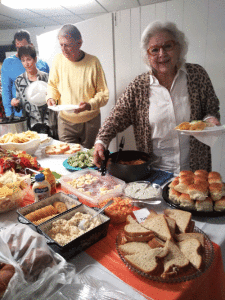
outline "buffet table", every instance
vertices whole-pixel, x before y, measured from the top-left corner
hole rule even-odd
[[[225,216],[215,218],[193,217],[196,226],[206,233],[213,243],[215,257],[212,264],[208,270],[198,278],[190,281],[178,283],[164,283],[150,280],[130,271],[122,261],[119,256],[116,249],[116,238],[119,231],[123,228],[124,224],[115,226],[116,225],[110,224],[107,236],[89,248],[69,260],[75,267],[77,273],[89,265],[96,266],[103,271],[106,277],[117,285],[120,280],[127,284],[127,295],[131,295],[137,299],[153,299],[157,300],[164,299],[193,299],[197,300],[218,299],[225,299],[225,278],[224,274],[225,258]],[[65,157],[60,158],[48,157],[38,150],[35,154],[41,167],[48,168],[62,175],[67,175],[72,173],[63,167],[63,163]],[[18,222],[16,210],[11,212],[0,215],[0,228],[5,228],[12,222]],[[149,206],[150,209],[153,209],[159,213],[163,213],[163,210],[169,206],[163,201],[160,205]],[[141,293],[135,296],[131,287]]]

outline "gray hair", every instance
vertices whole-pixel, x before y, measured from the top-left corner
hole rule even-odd
[[[141,48],[142,56],[143,60],[147,66],[151,69],[151,68],[148,57],[148,53],[147,51],[149,46],[149,42],[151,38],[152,37],[156,34],[160,32],[167,32],[173,36],[176,43],[178,43],[180,47],[180,55],[179,59],[178,66],[179,67],[186,62],[186,55],[188,51],[188,43],[187,38],[186,38],[184,33],[177,28],[176,24],[171,22],[167,22],[163,23],[159,21],[157,21],[148,25],[144,31],[141,38]]]
[[[58,33],[58,37],[63,36],[61,37],[65,37],[69,36],[75,40],[77,40],[82,39],[81,34],[77,27],[71,24],[65,24],[67,25],[63,25],[61,29],[60,29]]]

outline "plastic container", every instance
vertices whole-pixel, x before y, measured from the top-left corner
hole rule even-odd
[[[32,188],[35,198],[35,202],[41,201],[42,200],[48,197],[50,197],[51,193],[51,186],[47,180],[45,180],[45,175],[42,173],[35,175],[35,182]]]
[[[108,198],[102,201],[99,205],[100,208],[104,206],[109,200],[113,199],[114,201],[114,203],[112,204],[104,210],[104,213],[109,217],[110,217],[111,222],[115,224],[119,224],[125,222],[128,215],[131,215],[133,212],[134,206],[131,198],[128,197],[121,194],[121,195],[113,197]]]
[[[122,191],[125,185],[125,182],[115,177],[108,174],[102,176],[97,170],[85,169],[87,170],[78,171],[70,175],[65,175],[60,178],[61,186],[77,196],[81,202],[87,202],[88,205],[96,206],[100,203],[105,199],[121,194]],[[77,180],[80,181],[84,181],[79,184],[77,184]]]

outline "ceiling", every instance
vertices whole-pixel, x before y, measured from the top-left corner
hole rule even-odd
[[[143,6],[160,2],[165,2],[169,0],[89,0],[88,3],[84,0],[83,3],[78,5],[76,0],[74,0],[72,5],[63,6],[63,4],[58,6],[58,8],[54,9],[13,9],[6,6],[0,3],[0,30],[29,28],[32,27],[59,26],[68,23],[75,23],[98,16],[108,13]],[[46,0],[48,3],[53,0]],[[36,0],[29,0],[34,1]]]

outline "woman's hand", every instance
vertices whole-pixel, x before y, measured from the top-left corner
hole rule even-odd
[[[55,99],[51,98],[50,97],[47,101],[47,105],[50,106],[56,106],[56,104],[57,104]]]
[[[101,162],[105,159],[104,154],[105,147],[100,143],[96,143],[94,147],[95,148],[93,156],[94,158],[94,163],[99,169],[101,166]]]
[[[18,99],[14,98],[11,100],[11,105],[14,106],[18,106],[20,102]]]
[[[206,119],[205,122],[211,123],[217,126],[220,126],[221,124],[217,118],[215,117],[210,117]]]
[[[91,105],[89,103],[85,102],[82,102],[80,103],[78,108],[74,110],[74,113],[79,113],[87,110],[90,111],[91,109]]]

